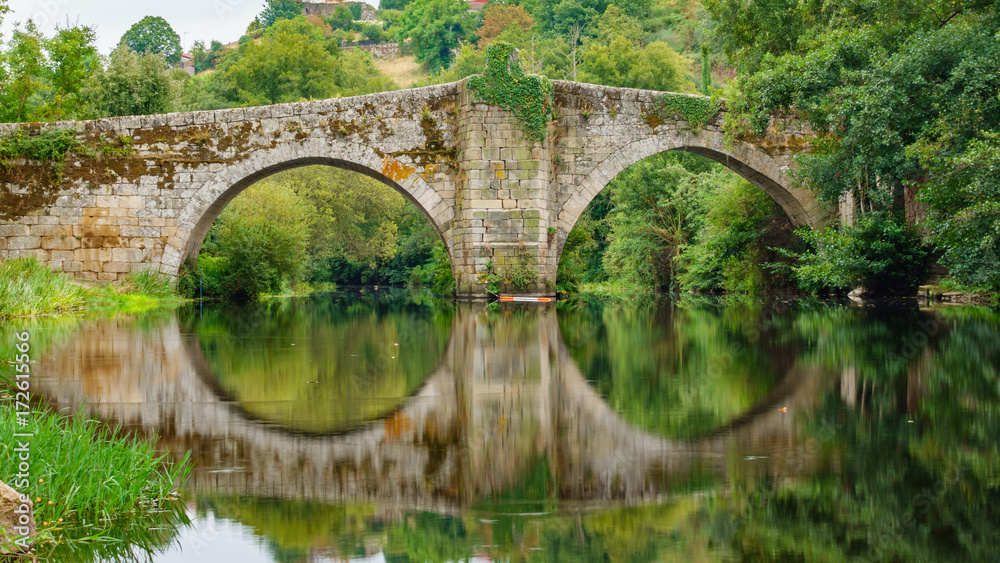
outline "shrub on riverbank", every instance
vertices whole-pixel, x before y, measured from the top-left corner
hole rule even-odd
[[[838,229],[829,228],[819,231],[799,231],[814,249],[799,256],[798,263],[793,269],[800,286],[809,292],[819,292],[831,289],[845,292],[860,286],[871,296],[913,295],[926,276],[928,269],[927,256],[919,232],[894,218],[877,213],[862,215],[857,226],[843,226]]]

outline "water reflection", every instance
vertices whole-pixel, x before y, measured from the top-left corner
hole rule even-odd
[[[218,306],[203,310],[190,309],[181,313],[182,331],[198,336],[189,340],[190,350],[206,383],[216,388],[222,400],[233,402],[246,416],[274,424],[286,430],[317,434],[335,434],[394,413],[420,386],[438,364],[446,346],[451,324],[451,312],[430,303],[401,298],[398,292],[367,293],[305,298],[295,301],[269,301],[234,310]]]
[[[141,320],[90,320],[55,344],[39,366],[40,386],[60,408],[84,408],[104,421],[160,436],[160,447],[178,456],[190,450],[197,465],[189,486],[197,531],[211,522],[228,522],[213,534],[187,532],[164,560],[191,560],[191,543],[264,545],[260,560],[306,561],[372,557],[390,561],[453,561],[479,557],[512,561],[638,560],[750,558],[917,560],[954,552],[968,559],[983,558],[997,545],[1000,412],[998,314],[972,309],[924,312],[912,308],[887,312],[813,304],[656,304],[484,308],[475,304],[441,308],[426,297],[382,293],[296,300],[239,312],[193,311]]]

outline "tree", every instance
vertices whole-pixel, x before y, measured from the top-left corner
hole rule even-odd
[[[52,39],[47,41],[46,45],[51,63],[51,80],[55,98],[50,103],[51,109],[47,112],[49,119],[60,120],[68,116],[80,117],[82,102],[79,94],[85,84],[87,76],[99,66],[95,44],[96,34],[90,27],[73,27],[65,29],[60,29]]]
[[[987,284],[987,279],[970,274],[975,270],[992,271],[994,265],[989,227],[1000,215],[987,202],[989,187],[967,173],[969,161],[987,167],[991,134],[1000,129],[1000,42],[1000,12],[995,1],[979,0],[957,3],[946,0],[902,0],[874,3],[797,2],[789,0],[747,3],[737,0],[711,0],[706,4],[718,23],[718,33],[728,54],[740,63],[742,91],[730,105],[729,128],[735,135],[766,133],[773,112],[794,110],[820,132],[808,155],[801,158],[798,178],[803,186],[817,190],[822,198],[834,205],[844,194],[852,194],[862,214],[880,211],[901,214],[907,193],[926,185],[932,210],[930,226],[948,261],[962,272],[963,279]],[[786,13],[766,9],[776,4],[797,4]],[[786,27],[774,26],[774,18],[791,18]]]
[[[203,41],[197,40],[192,47],[192,55],[196,73],[215,68],[222,56],[224,47],[221,42],[213,40],[207,50]]]
[[[624,171],[610,186],[614,208],[609,217],[612,228],[603,261],[605,271],[616,280],[641,286],[659,288],[670,287],[675,284],[676,261],[685,245],[692,243],[704,224],[705,198],[723,178],[717,166],[705,166],[684,154],[666,153],[645,160]]]
[[[87,86],[84,94],[98,115],[102,117],[109,116],[142,115],[165,113],[172,109],[176,86],[171,79],[162,56],[149,53],[139,54],[123,45],[112,51],[107,69],[95,69]]]
[[[494,40],[505,30],[516,27],[526,32],[534,26],[534,18],[520,5],[513,5],[509,6],[497,4],[491,4],[484,12],[482,25],[477,32],[480,48],[484,47]]]
[[[379,10],[396,10],[401,11],[405,9],[407,5],[413,2],[413,0],[381,0],[379,4]]]
[[[219,78],[228,86],[230,99],[241,105],[272,104],[309,99],[322,99],[334,96],[342,70],[338,62],[339,46],[324,40],[321,32],[301,17],[290,20],[286,19],[280,20],[267,29],[259,42],[248,42],[240,46],[238,51],[219,66]]]
[[[42,99],[39,91],[47,78],[48,71],[44,52],[45,40],[31,19],[23,29],[16,27],[13,32],[6,58],[8,73],[0,98],[3,102],[0,111],[4,121],[17,122],[32,120],[37,117]]]
[[[643,47],[641,40],[644,34],[640,22],[624,13],[615,6],[610,6],[596,22],[597,35],[586,42],[581,65],[584,80],[612,86],[639,88],[664,91],[693,91],[694,87],[686,77],[687,60],[663,42],[655,42]]]
[[[315,218],[315,208],[289,188],[279,185],[258,185],[250,188],[227,207],[212,228],[215,232],[210,234],[209,252],[222,259],[221,278],[217,283],[231,300],[252,301],[263,293],[280,291],[283,282],[296,280],[304,264],[311,225]]]
[[[121,42],[136,53],[148,53],[162,55],[166,62],[171,65],[179,65],[182,49],[180,42],[180,37],[162,17],[154,16],[147,16],[134,25],[122,36]]]
[[[963,152],[941,159],[926,155],[923,161],[930,173],[928,183],[921,196],[931,206],[927,222],[943,255],[941,261],[960,282],[970,287],[1000,293],[1000,131],[983,133],[983,138],[970,141]]]
[[[287,19],[293,19],[303,14],[301,1],[295,0],[267,0],[264,9],[257,19],[262,27],[266,28],[270,27],[280,20]]]
[[[405,39],[411,39],[416,59],[433,73],[447,67],[453,59],[453,50],[458,49],[463,41],[471,39],[474,32],[476,15],[469,12],[467,4],[461,0],[416,0],[406,6],[399,25],[398,40],[401,44]]]
[[[352,30],[354,27],[354,17],[349,8],[344,5],[338,5],[335,9],[331,17],[327,18],[326,22],[334,29]]]

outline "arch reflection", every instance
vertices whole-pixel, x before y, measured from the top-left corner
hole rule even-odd
[[[380,291],[363,291],[259,303],[235,310],[227,306],[182,312],[183,329],[193,335],[188,341],[190,354],[200,377],[218,396],[249,419],[263,422],[288,432],[315,435],[339,434],[387,417],[400,409],[442,363],[451,329],[452,311],[398,290]]]

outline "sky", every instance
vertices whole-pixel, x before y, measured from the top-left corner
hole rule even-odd
[[[188,50],[197,39],[207,44],[214,39],[227,43],[238,40],[250,22],[263,10],[264,0],[93,0],[7,0],[11,11],[4,16],[2,29],[4,41],[8,39],[14,23],[33,19],[46,36],[52,36],[56,26],[64,27],[78,24],[92,26],[96,30],[99,52],[108,54],[128,29],[147,15],[163,17],[181,37],[183,49]],[[376,7],[379,0],[363,0]]]

